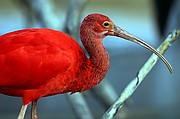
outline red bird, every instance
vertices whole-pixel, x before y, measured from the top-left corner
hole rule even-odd
[[[32,28],[11,32],[0,36],[0,93],[7,95],[12,96],[22,97],[23,103],[22,109],[20,113],[18,118],[23,118],[26,109],[29,104],[33,101],[32,118],[38,118],[36,112],[36,103],[39,98],[69,92],[73,93],[77,92],[81,92],[90,89],[96,85],[104,78],[108,71],[110,64],[108,54],[102,44],[102,39],[107,35],[121,37],[139,44],[144,47],[148,49],[158,55],[167,66],[172,74],[173,71],[172,68],[166,59],[158,52],[152,47],[140,39],[134,36],[122,29],[118,27],[106,16],[99,14],[89,14],[83,21],[80,27],[80,37],[83,44],[89,55],[89,59],[85,54],[83,50],[77,42],[72,38],[66,34],[62,32],[50,29],[42,28]]]

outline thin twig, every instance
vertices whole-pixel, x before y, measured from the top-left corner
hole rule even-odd
[[[139,71],[137,74],[137,75],[127,86],[121,94],[117,101],[111,106],[103,116],[102,119],[112,119],[118,111],[123,105],[124,102],[133,94],[136,89],[144,79],[146,76],[150,71],[154,65],[155,65],[159,58],[155,55],[153,54],[143,66]],[[171,33],[170,33],[163,43],[161,44],[157,50],[162,54],[164,54],[164,53],[171,45],[180,34],[180,30],[175,30]]]

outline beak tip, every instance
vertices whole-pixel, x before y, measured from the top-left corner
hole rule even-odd
[[[174,75],[174,71],[173,69],[169,72],[173,75]]]

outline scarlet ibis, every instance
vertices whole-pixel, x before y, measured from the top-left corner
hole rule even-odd
[[[43,97],[70,92],[72,93],[85,91],[95,86],[104,78],[108,71],[110,64],[109,57],[107,52],[103,46],[102,39],[108,35],[113,36],[121,37],[136,43],[148,49],[156,54],[167,66],[171,73],[173,73],[173,69],[165,58],[157,51],[155,49],[139,38],[132,35],[126,31],[117,26],[106,16],[99,14],[91,14],[85,17],[80,27],[80,36],[82,43],[89,55],[89,59],[85,54],[83,50],[77,42],[72,38],[66,34],[62,32],[50,29],[44,28],[30,28],[16,31],[5,34],[0,37],[0,93],[11,96],[23,97],[22,98],[23,103],[22,110],[19,115],[19,118],[24,116],[25,111],[28,105],[33,101],[32,108],[32,118],[38,118],[36,110],[37,100]]]

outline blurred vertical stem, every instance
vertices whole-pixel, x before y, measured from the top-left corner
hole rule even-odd
[[[60,24],[59,19],[55,13],[53,2],[53,0],[17,0],[19,1],[18,4],[19,2],[22,8],[23,5],[24,9],[23,12],[24,12],[26,19],[26,27],[32,27],[32,23],[30,23],[34,20],[36,20],[41,27],[46,27],[55,29],[59,29]]]
[[[111,106],[103,116],[102,119],[112,119],[119,110],[123,105],[126,100],[131,96],[140,84],[144,79],[146,76],[151,70],[158,60],[159,58],[154,54],[152,54],[152,55],[139,71],[137,75],[127,86],[121,94],[117,101]],[[170,33],[163,43],[161,44],[157,50],[162,54],[164,54],[164,53],[171,45],[180,34],[180,30],[175,30],[171,33]]]
[[[110,108],[108,107],[110,106],[115,102],[118,97],[118,95],[113,87],[107,80],[103,80],[100,84],[96,86],[92,89],[90,91],[94,96],[95,97],[100,100],[100,104],[101,102],[102,104],[105,108],[106,109]]]
[[[118,96],[118,95],[114,88],[111,84],[106,78],[106,80],[104,79],[101,83],[90,90],[90,91],[97,100],[99,100],[100,103],[104,108],[106,110],[117,100]],[[127,111],[126,109],[127,105],[126,104],[122,110],[121,108],[121,112],[116,115],[117,119],[124,119],[126,118],[128,114],[127,115]]]
[[[78,41],[79,39],[79,33],[80,19],[83,11],[85,7],[89,0],[69,0],[69,7],[68,7],[66,16],[65,25],[63,30],[72,37],[76,40]]]
[[[88,1],[89,0],[70,0],[69,2],[69,6],[67,11],[64,29],[64,31],[75,39],[78,40],[79,38],[79,28],[81,15],[84,8]],[[71,95],[67,94],[66,96],[70,103],[73,108],[72,108],[77,118],[78,119],[93,119],[93,116],[92,116],[90,111],[84,98],[80,93],[78,93]]]

